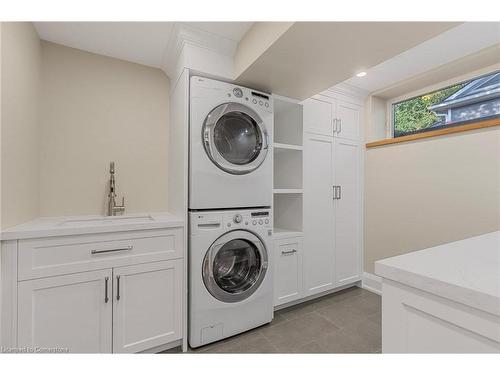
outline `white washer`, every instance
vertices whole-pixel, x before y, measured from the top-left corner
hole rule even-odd
[[[272,144],[273,110],[271,97],[267,94],[231,84],[201,77],[193,76],[190,82],[190,108],[189,209],[243,208],[250,207],[270,206],[272,199]]]
[[[271,213],[269,209],[255,209],[251,210],[190,212],[190,242],[189,255],[190,265],[189,288],[189,342],[191,347],[198,347],[234,335],[270,322],[273,318],[273,298],[272,275],[272,244]]]

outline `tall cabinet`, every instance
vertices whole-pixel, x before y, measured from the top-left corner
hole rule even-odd
[[[288,305],[293,302],[355,283],[361,279],[362,257],[362,100],[341,95],[319,95],[299,103],[293,103],[296,107],[294,120],[290,121],[289,112],[285,115],[280,109],[291,108],[291,105],[275,105],[275,141],[279,142],[281,133],[294,139],[297,146],[294,153],[284,153],[275,142],[274,158],[275,194],[274,208],[275,222],[275,306]],[[300,126],[289,126],[300,122]]]

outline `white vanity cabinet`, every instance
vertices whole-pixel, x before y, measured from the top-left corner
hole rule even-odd
[[[64,348],[73,353],[110,353],[112,349],[112,291],[111,287],[112,273],[111,269],[95,271],[23,281],[18,284],[18,347]],[[106,303],[106,283],[108,292],[108,300]]]
[[[44,348],[60,348],[71,353],[130,353],[161,350],[180,344],[183,337],[183,296],[185,288],[183,225],[178,223],[173,226],[95,233],[88,233],[56,236],[53,231],[50,236],[21,238],[2,243],[2,346],[9,347]]]
[[[182,322],[181,315],[182,293],[182,259],[177,260],[151,263],[122,267],[113,270],[113,289],[114,293],[113,310],[113,352],[126,353],[138,352],[180,339]]]

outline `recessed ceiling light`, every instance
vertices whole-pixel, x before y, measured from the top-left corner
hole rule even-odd
[[[367,75],[367,72],[363,71],[358,73],[355,75],[358,77],[363,77]]]

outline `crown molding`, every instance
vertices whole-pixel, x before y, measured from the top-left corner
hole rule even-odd
[[[366,98],[369,94],[369,92],[363,89],[344,83],[340,83],[326,90],[321,94],[328,96],[328,94],[334,95],[335,94],[345,95],[350,97],[354,97],[360,99]]]
[[[189,45],[193,47],[214,52],[223,56],[232,58],[235,55],[238,43],[236,41],[196,28],[184,23],[177,23],[174,27],[163,56],[161,69],[162,68],[170,78],[174,76],[177,63],[185,46]]]

